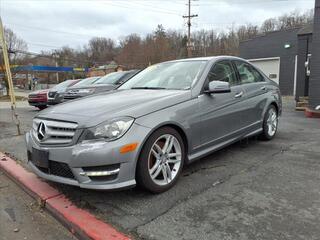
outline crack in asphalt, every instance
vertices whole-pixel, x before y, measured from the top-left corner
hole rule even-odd
[[[216,165],[218,166],[213,166],[203,167],[193,170],[182,175],[184,177],[186,177],[198,172],[207,170],[221,167],[225,167],[227,165]]]

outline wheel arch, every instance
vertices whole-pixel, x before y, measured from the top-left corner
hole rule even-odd
[[[280,109],[279,106],[277,102],[273,100],[266,104],[264,110],[263,110],[261,118],[263,122],[263,120],[265,115],[269,107],[269,106],[273,106],[277,109],[276,110],[279,117],[280,111],[279,113]]]
[[[279,115],[279,108],[278,104],[274,101],[273,101],[268,105],[270,106],[271,105],[275,107],[278,115]]]
[[[178,124],[170,122],[166,122],[153,128],[148,134],[145,138],[143,142],[142,142],[138,151],[137,158],[136,162],[138,162],[143,148],[146,142],[153,133],[158,130],[165,127],[169,127],[174,129],[179,133],[183,140],[185,149],[186,159],[186,164],[188,161],[188,156],[189,144],[187,135],[184,129]],[[135,170],[136,173],[137,169],[137,167]]]

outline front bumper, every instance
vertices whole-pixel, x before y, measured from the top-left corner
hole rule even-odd
[[[47,106],[47,100],[40,101],[36,100],[28,100],[29,105],[37,107],[42,106]]]
[[[80,187],[90,189],[105,190],[118,189],[132,187],[136,184],[135,177],[136,164],[141,147],[144,140],[151,129],[135,124],[133,124],[129,131],[121,138],[115,141],[110,142],[100,141],[88,143],[79,143],[75,145],[59,147],[47,146],[41,146],[31,133],[26,133],[26,140],[28,155],[28,163],[32,170],[39,176],[45,179],[56,182]],[[59,168],[55,167],[54,171],[45,170],[40,167],[36,166],[32,160],[33,151],[43,150],[48,152],[49,162],[62,167]],[[120,154],[120,148],[129,143],[138,143],[138,147],[134,151]],[[101,171],[103,170],[112,175],[102,177],[89,175],[94,171]],[[67,175],[66,171],[71,171]]]
[[[48,98],[48,105],[55,105],[63,102],[64,98],[63,100],[63,97],[58,97],[54,98]]]

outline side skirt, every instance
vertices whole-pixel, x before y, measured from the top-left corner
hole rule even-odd
[[[262,128],[260,128],[258,129],[253,131],[245,135],[237,137],[231,138],[225,141],[207,148],[192,154],[189,154],[188,157],[187,164],[191,163],[204,157],[211,154],[212,153],[221,149],[236,142],[248,137],[254,136],[262,132]]]

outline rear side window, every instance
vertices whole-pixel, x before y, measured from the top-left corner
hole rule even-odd
[[[235,64],[237,69],[239,73],[241,84],[245,84],[252,83],[261,82],[265,81],[263,76],[252,66],[249,64],[245,62],[239,61],[235,61]]]
[[[231,85],[236,85],[237,83],[237,78],[234,69],[229,61],[220,61],[222,62],[215,63],[208,75],[208,78],[209,82],[214,81],[222,81],[227,82]]]

